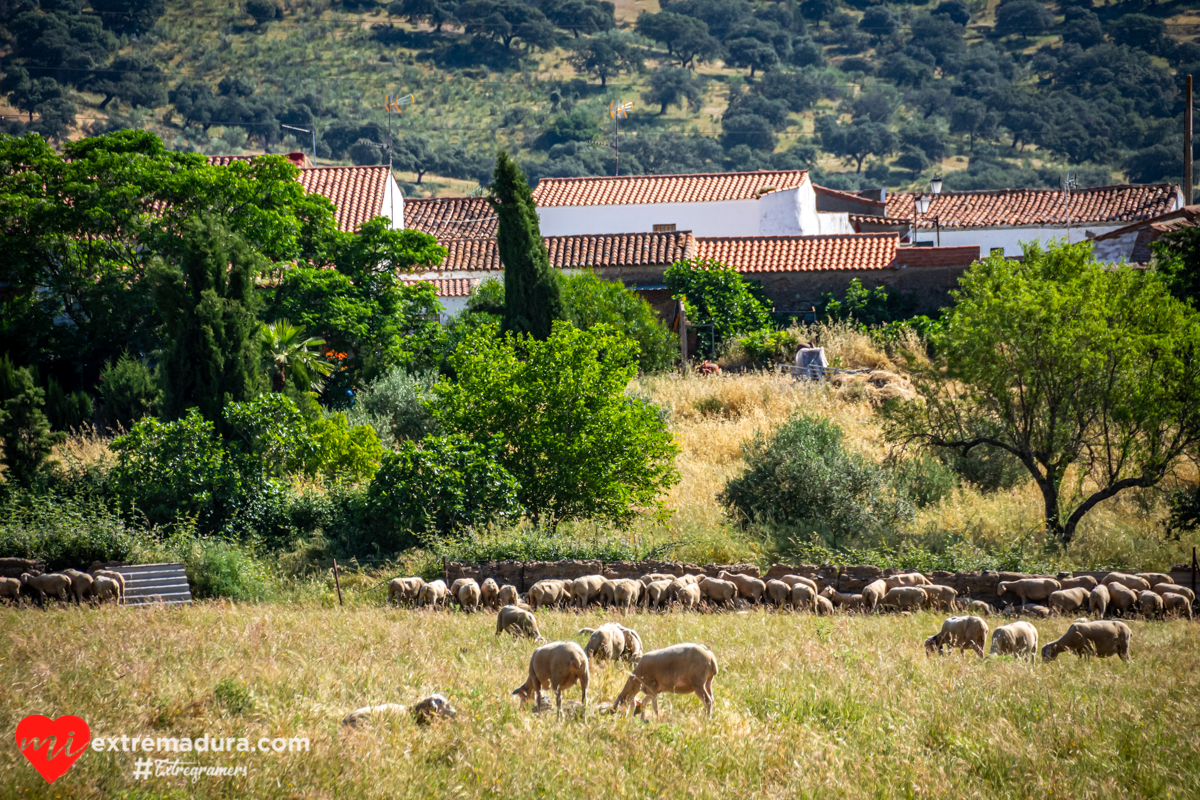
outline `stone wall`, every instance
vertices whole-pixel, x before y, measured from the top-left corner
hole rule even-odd
[[[34,559],[29,559],[6,557],[0,559],[0,577],[8,577],[19,578],[21,574],[27,572],[33,575],[40,575],[46,571],[44,562]]]

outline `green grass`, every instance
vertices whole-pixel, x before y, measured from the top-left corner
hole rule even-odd
[[[935,615],[817,618],[787,614],[637,615],[628,623],[642,634],[647,650],[687,640],[708,644],[719,659],[714,717],[707,721],[694,695],[664,698],[660,723],[593,713],[585,720],[560,721],[513,705],[508,693],[523,680],[532,642],[494,638],[494,617],[357,606],[341,610],[316,603],[243,605],[215,602],[175,610],[0,610],[1,727],[10,732],[25,714],[78,714],[97,735],[309,737],[309,754],[200,756],[199,763],[247,765],[245,778],[132,779],[133,753],[86,753],[62,779],[48,787],[9,742],[0,758],[0,797],[652,797],[661,796],[1082,798],[1087,797],[1194,797],[1200,794],[1200,754],[1195,735],[1200,702],[1200,643],[1190,622],[1134,622],[1133,661],[1060,659],[1050,664],[962,655],[928,658],[920,644],[941,622]],[[338,722],[349,710],[368,703],[413,702],[437,690],[447,694],[460,712],[457,721],[418,730],[406,717],[343,731]],[[550,639],[580,639],[574,631],[604,618],[598,612],[539,614],[542,630]],[[589,705],[612,700],[624,682],[625,668],[593,664]],[[1037,622],[1043,642],[1063,632],[1066,619]]]

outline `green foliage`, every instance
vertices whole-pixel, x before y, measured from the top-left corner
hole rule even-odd
[[[494,178],[489,191],[489,202],[498,215],[497,245],[505,274],[505,309],[503,329],[508,332],[526,333],[541,341],[550,336],[552,321],[562,319],[564,314],[558,281],[550,267],[548,255],[542,238],[534,201],[525,175],[503,150],[498,156]]]
[[[601,532],[591,535],[582,535],[577,531],[561,527],[557,530],[524,524],[519,526],[489,527],[485,529],[465,530],[428,542],[428,548],[439,558],[436,568],[440,574],[441,567],[440,556],[452,561],[473,562],[484,562],[496,560],[537,560],[544,561],[565,560],[636,561],[664,556],[663,548],[650,547],[633,542],[617,533]]]
[[[674,264],[664,272],[664,278],[674,298],[684,302],[689,324],[713,324],[715,340],[719,343],[743,333],[769,327],[771,320],[766,301],[759,285],[746,282],[735,268],[710,259],[689,259]]]
[[[760,431],[743,449],[745,472],[729,479],[719,499],[736,521],[764,528],[777,539],[784,536],[813,537],[831,547],[877,545],[901,523],[911,517],[911,505],[893,489],[886,471],[861,455],[845,448],[843,432],[837,425],[820,417],[797,414],[768,437]]]
[[[1020,461],[1040,486],[1047,530],[1064,544],[1071,541],[1081,518],[1099,503],[1129,488],[1156,486],[1200,441],[1200,367],[1193,356],[1200,348],[1200,313],[1169,294],[1160,274],[1125,268],[1113,270],[1094,260],[1089,242],[1076,245],[1026,246],[1022,263],[994,255],[977,263],[961,278],[955,306],[948,310],[933,341],[944,363],[914,374],[919,400],[888,406],[887,436],[897,441],[955,450],[965,456],[981,444],[1004,450]],[[1070,471],[1075,486],[1065,486]]]
[[[68,394],[54,378],[48,378],[46,387],[45,412],[52,427],[57,430],[64,431],[76,429],[91,419],[95,410],[91,397],[85,393],[76,391]]]
[[[958,476],[938,459],[925,453],[902,461],[893,466],[893,482],[899,492],[906,496],[917,508],[923,508],[940,503],[942,499],[950,495],[958,485]]]
[[[137,560],[146,543],[146,533],[129,527],[116,511],[94,500],[61,497],[43,493],[17,493],[0,505],[0,552],[11,557],[42,559],[50,570],[86,567],[95,561],[124,561]]]
[[[433,537],[467,527],[478,527],[489,523],[510,521],[522,514],[517,481],[500,463],[487,446],[475,443],[460,434],[402,442],[396,452],[388,453],[367,492],[367,504],[375,526],[385,532],[395,551],[413,542],[412,536]]]
[[[806,343],[808,338],[804,331],[797,328],[774,330],[770,328],[759,328],[734,339],[734,351],[740,350],[749,366],[757,368],[769,369],[780,363],[791,363],[802,343]]]
[[[609,31],[584,40],[576,45],[569,60],[577,72],[594,75],[599,79],[602,86],[606,86],[608,78],[618,76],[621,72],[630,73],[642,69],[642,60],[639,49],[635,47],[629,34],[616,31]]]
[[[65,434],[51,432],[49,423],[42,409],[45,402],[45,391],[37,386],[29,369],[15,367],[6,355],[0,358],[0,437],[3,441],[3,459],[5,482],[27,488],[32,485],[55,444],[63,440]]]
[[[673,367],[678,350],[677,337],[664,326],[653,308],[643,299],[618,282],[601,279],[589,271],[573,275],[560,275],[562,298],[567,320],[581,330],[587,330],[599,324],[603,324],[620,331],[638,344],[638,364],[640,371],[648,373],[663,371]]]
[[[505,285],[502,278],[486,278],[477,286],[475,292],[467,299],[467,312],[489,314],[499,317],[503,317],[505,305]]]
[[[552,526],[562,520],[592,517],[622,522],[632,519],[640,508],[660,506],[658,495],[679,479],[673,463],[677,449],[658,409],[650,403],[625,395],[625,388],[636,373],[637,344],[604,324],[585,332],[560,321],[545,341],[510,334],[500,339],[494,325],[485,325],[459,345],[449,360],[458,381],[440,381],[435,388],[436,416],[449,431],[463,433],[481,445],[499,436],[497,459],[520,483],[520,500],[536,521]]]
[[[1011,489],[1029,479],[1029,472],[1017,458],[1007,451],[983,445],[974,448],[964,457],[960,452],[944,451],[937,454],[939,460],[966,482],[970,483],[985,493]]]
[[[101,373],[99,390],[109,417],[114,424],[127,429],[135,422],[143,417],[157,412],[160,392],[158,380],[151,369],[145,363],[125,352],[115,363],[107,362]]]
[[[239,681],[231,678],[227,678],[218,682],[215,686],[213,692],[214,699],[231,715],[239,716],[254,709],[254,699],[251,691],[244,681]]]
[[[884,286],[880,285],[873,290],[865,289],[859,278],[853,278],[845,291],[843,298],[839,300],[832,294],[826,294],[823,299],[823,310],[831,321],[852,321],[864,325],[874,325],[895,320],[897,316],[894,306]]]
[[[357,393],[354,407],[347,414],[347,418],[357,425],[371,425],[383,443],[389,446],[397,442],[422,439],[428,434],[435,433],[437,425],[427,405],[436,377],[435,373],[410,373],[400,367],[396,367]]]
[[[1159,238],[1151,245],[1154,255],[1154,266],[1163,275],[1169,289],[1174,296],[1189,303],[1194,307],[1200,308],[1200,228],[1190,227],[1173,231]]]
[[[260,326],[266,371],[271,381],[273,391],[282,392],[287,385],[297,390],[319,392],[324,386],[323,378],[331,374],[335,367],[321,357],[319,350],[325,343],[324,339],[303,336],[305,327],[293,325],[285,320]]]
[[[1166,529],[1178,539],[1183,533],[1193,531],[1200,528],[1200,488],[1192,487],[1175,491],[1171,496],[1169,502],[1170,514],[1165,524]]]
[[[167,331],[167,346],[160,369],[163,391],[163,412],[170,418],[179,419],[195,406],[207,420],[219,423],[225,403],[252,398],[262,384],[258,330],[253,280],[265,263],[241,238],[228,232],[221,223],[211,219],[198,218],[184,225],[184,235],[173,255],[172,266],[161,264],[152,269],[156,305]]]

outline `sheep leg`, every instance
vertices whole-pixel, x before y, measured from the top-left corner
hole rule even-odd
[[[561,687],[554,688],[556,696],[556,702],[557,716],[562,718],[562,706]]]
[[[657,695],[658,694],[654,693],[649,695],[656,717],[656,721],[658,721],[660,717],[659,707],[657,701]]]

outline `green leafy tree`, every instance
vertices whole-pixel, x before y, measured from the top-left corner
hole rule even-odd
[[[1200,308],[1200,228],[1190,227],[1171,232],[1161,237],[1152,244],[1155,268],[1163,275],[1169,289],[1174,296],[1192,304],[1193,307]]]
[[[46,381],[45,413],[51,425],[55,430],[66,431],[77,429],[92,418],[94,411],[94,405],[90,396],[80,391],[67,393],[58,381],[51,377]]]
[[[1001,3],[996,10],[995,34],[1002,36],[1014,34],[1028,36],[1035,36],[1046,32],[1054,26],[1054,14],[1042,3],[1037,0],[1010,0]]]
[[[599,518],[619,523],[631,520],[641,508],[660,506],[659,495],[679,479],[673,463],[677,449],[659,409],[646,401],[625,395],[626,386],[636,373],[638,344],[604,324],[583,332],[566,322],[557,322],[546,341],[511,333],[500,339],[495,324],[483,326],[462,342],[448,361],[458,380],[442,380],[435,388],[435,415],[449,431],[462,433],[481,445],[494,442],[498,460],[518,481],[521,502],[537,522],[552,527],[564,519]]]
[[[99,107],[105,110],[113,99],[118,97],[135,108],[145,107],[154,108],[165,105],[168,99],[165,84],[166,75],[151,59],[137,55],[119,56],[106,68],[95,71],[87,83],[87,88],[105,96]]]
[[[555,26],[571,32],[577,40],[581,33],[590,35],[613,29],[615,24],[614,14],[616,9],[612,3],[601,0],[541,0],[538,4],[540,8]]]
[[[93,10],[99,13],[105,27],[119,34],[139,34],[148,31],[165,11],[165,0],[89,0]]]
[[[750,68],[749,78],[753,79],[756,70],[766,72],[779,63],[779,57],[774,47],[769,43],[756,38],[747,37],[730,40],[726,45],[728,53],[727,63],[732,66]]]
[[[0,437],[3,441],[3,460],[6,482],[30,488],[54,446],[65,438],[65,434],[53,432],[43,411],[45,391],[37,386],[29,369],[15,367],[6,355],[0,358]]]
[[[855,164],[857,172],[861,172],[863,163],[869,155],[884,157],[896,149],[897,141],[896,136],[885,123],[870,121],[840,124],[830,115],[817,118],[815,126],[822,148]]]
[[[324,386],[323,378],[331,374],[335,367],[321,356],[320,348],[326,343],[324,339],[304,336],[305,327],[293,325],[285,319],[274,323],[262,324],[261,329],[266,370],[274,392],[281,392],[289,385],[300,391],[320,392]]]
[[[642,99],[651,104],[660,105],[660,114],[665,114],[669,106],[678,105],[682,108],[686,107],[694,113],[699,111],[702,104],[703,94],[701,86],[690,70],[681,67],[654,70],[650,76],[650,88],[642,94]]]
[[[127,429],[135,422],[143,417],[156,413],[159,402],[160,389],[154,372],[143,362],[126,352],[114,363],[107,363],[101,373],[99,388],[107,414],[114,424]]]
[[[695,259],[674,263],[664,274],[664,278],[674,298],[684,302],[689,324],[710,324],[714,326],[714,339],[718,343],[742,333],[771,326],[771,318],[760,287],[747,283],[735,269],[723,263],[708,259]]]
[[[1041,490],[1047,531],[1064,544],[1072,541],[1081,520],[1094,506],[1130,488],[1157,486],[1200,441],[1200,313],[1169,294],[1161,275],[1126,268],[1111,270],[1093,258],[1090,244],[1025,245],[1023,263],[995,255],[975,264],[961,279],[955,302],[932,338],[942,363],[915,378],[919,399],[890,408],[887,434],[892,440],[955,450],[965,456],[982,444],[1008,452],[1020,460]]]
[[[549,258],[541,233],[535,205],[525,174],[502,150],[498,156],[492,185],[489,190],[489,203],[498,215],[497,245],[505,274],[505,300],[504,331],[526,333],[541,341],[550,335],[552,322],[564,317],[559,284],[549,264]]]
[[[694,17],[670,12],[651,13],[643,11],[638,17],[636,25],[638,33],[665,46],[669,54],[678,59],[681,67],[694,67],[696,60],[710,60],[721,55],[721,46],[719,41],[709,33],[708,24]]]
[[[219,424],[225,404],[248,399],[256,395],[261,384],[260,347],[253,278],[265,266],[264,260],[221,224],[211,219],[197,218],[186,226],[169,265],[164,263],[153,268],[151,276],[157,308],[164,322],[167,343],[160,369],[163,392],[163,409],[168,418],[179,419],[195,406],[207,420]]]
[[[581,42],[573,49],[569,62],[578,72],[592,74],[600,80],[601,86],[606,86],[608,78],[618,76],[621,72],[630,73],[642,69],[642,58],[629,40],[628,35],[613,30],[589,37]]]
[[[639,345],[638,366],[644,372],[656,372],[668,369],[673,365],[678,353],[678,339],[663,324],[654,310],[645,300],[616,281],[603,280],[591,272],[562,276],[562,295],[567,319],[582,331],[603,324],[620,331]]]

